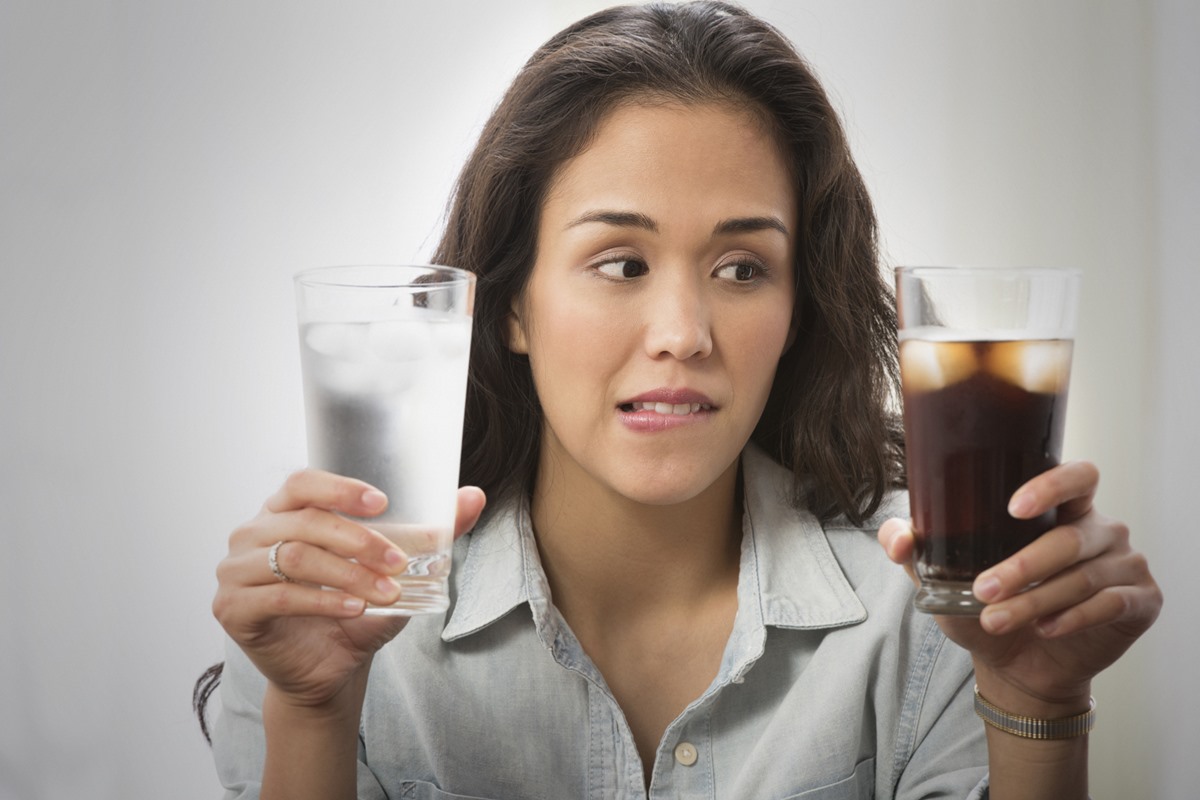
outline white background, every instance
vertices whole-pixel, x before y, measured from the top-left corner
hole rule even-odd
[[[220,790],[188,705],[193,678],[221,655],[222,636],[208,609],[226,537],[305,457],[290,275],[319,264],[422,259],[433,249],[450,185],[481,123],[525,57],[548,36],[602,2],[220,1],[201,2],[0,0],[0,685],[0,799],[216,798]],[[1100,506],[1131,524],[1167,594],[1159,625],[1096,684],[1100,723],[1092,738],[1095,798],[1191,797],[1200,783],[1200,701],[1190,673],[1200,656],[1194,625],[1200,545],[1193,514],[1200,352],[1193,320],[1200,284],[1193,230],[1200,213],[1199,5],[1185,0],[762,2],[747,4],[784,30],[814,64],[843,114],[882,219],[888,263],[1054,264],[1084,269],[1086,286],[1068,428],[1067,455],[1091,458],[1103,469]]]

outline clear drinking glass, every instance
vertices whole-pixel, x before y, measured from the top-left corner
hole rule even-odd
[[[916,540],[915,569],[921,582],[915,606],[928,613],[975,615],[983,608],[970,589],[977,574],[1011,555],[1056,524],[1054,511],[1030,520],[1016,520],[1006,511],[1010,498],[1024,482],[1060,462],[1080,281],[1079,272],[1067,270],[1010,268],[903,267],[896,271],[905,431],[912,521]]]
[[[408,615],[438,612],[448,608],[447,579],[450,568],[475,283],[474,274],[445,266],[396,265],[323,267],[302,272],[295,277],[310,466],[368,482],[389,496],[386,512],[363,523],[389,537],[408,555],[407,571],[396,578],[403,591],[399,601],[387,607],[368,606],[366,614]]]

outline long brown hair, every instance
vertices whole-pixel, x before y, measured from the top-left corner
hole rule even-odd
[[[789,159],[800,207],[795,318],[797,341],[781,359],[768,403],[752,438],[796,476],[795,502],[825,521],[840,514],[857,524],[877,509],[888,487],[903,482],[903,440],[896,416],[887,405],[898,384],[895,302],[878,266],[876,217],[837,116],[811,69],[777,30],[737,6],[700,0],[688,3],[617,7],[594,14],[554,36],[530,58],[492,115],[459,178],[435,261],[470,269],[477,274],[477,296],[460,477],[462,483],[481,486],[494,501],[531,489],[543,420],[527,359],[508,350],[505,321],[514,300],[522,293],[535,261],[539,215],[546,191],[560,165],[586,148],[602,117],[618,103],[643,96],[674,99],[686,103],[730,102],[760,115]],[[223,672],[218,663],[197,680],[192,701],[207,739],[204,709]]]
[[[766,120],[790,161],[800,209],[795,318],[798,340],[780,362],[772,392],[753,439],[796,476],[796,501],[825,520],[840,514],[857,523],[877,508],[888,486],[902,482],[902,436],[887,401],[897,382],[895,302],[877,261],[875,214],[837,116],[811,69],[776,29],[733,5],[702,0],[689,3],[615,7],[587,17],[553,37],[530,58],[492,115],[459,178],[435,261],[473,270],[479,276],[460,479],[500,498],[530,489],[537,460],[542,420],[528,361],[507,349],[505,319],[528,280],[536,255],[539,214],[548,186],[563,163],[586,148],[602,117],[618,103],[646,96],[690,103],[729,102],[748,108]]]

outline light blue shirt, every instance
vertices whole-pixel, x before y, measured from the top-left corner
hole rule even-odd
[[[972,712],[972,669],[969,655],[945,638],[931,617],[912,610],[913,587],[903,570],[886,560],[874,536],[883,515],[904,514],[903,495],[863,527],[834,523],[822,527],[813,516],[789,506],[792,476],[751,445],[743,455],[744,518],[736,619],[716,679],[666,730],[660,742],[648,791],[638,753],[620,706],[552,602],[525,507],[516,504],[496,511],[456,547],[451,611],[417,618],[374,659],[360,728],[358,797],[364,800],[484,798],[499,800],[690,798],[843,800],[851,798],[985,798],[987,757],[982,724]],[[258,798],[265,746],[260,715],[265,681],[236,646],[230,645],[214,734],[214,757],[229,798]]]

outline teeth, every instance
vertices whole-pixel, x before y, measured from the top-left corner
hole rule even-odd
[[[651,411],[664,415],[685,415],[711,409],[711,405],[698,403],[685,404],[678,404],[643,402],[635,402],[628,405],[632,411]]]

